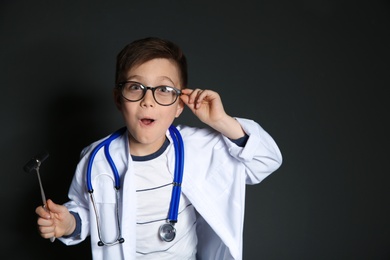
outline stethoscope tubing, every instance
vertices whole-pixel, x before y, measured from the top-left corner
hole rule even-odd
[[[183,178],[184,162],[184,149],[183,140],[180,133],[175,126],[172,125],[168,128],[173,142],[175,153],[175,161],[174,180],[172,192],[172,196],[168,216],[168,221],[172,223],[176,223],[178,216],[178,211],[180,199],[182,178]],[[109,152],[109,146],[112,141],[122,135],[126,130],[126,126],[114,132],[110,137],[98,144],[93,150],[89,159],[87,169],[87,188],[89,193],[93,192],[91,177],[92,173],[92,167],[94,159],[99,150],[104,147],[104,152],[108,162],[112,170],[115,180],[115,187],[118,191],[120,187],[120,179],[118,171],[115,165]]]
[[[181,185],[183,176],[184,164],[184,148],[183,141],[181,135],[177,129],[172,124],[169,129],[173,142],[175,150],[175,160],[174,181],[172,191],[172,200],[171,198],[170,208],[168,216],[168,221],[172,223],[176,223],[178,218],[178,211],[180,199],[181,189]]]

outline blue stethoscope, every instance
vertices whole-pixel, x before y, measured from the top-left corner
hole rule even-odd
[[[124,242],[124,238],[122,236],[119,215],[119,201],[120,179],[118,171],[109,152],[109,146],[112,141],[120,136],[126,131],[126,127],[123,127],[115,132],[109,137],[97,145],[92,151],[88,162],[86,178],[87,182],[87,187],[93,206],[96,218],[97,227],[99,240],[98,245],[101,246],[109,246]],[[91,178],[92,167],[94,159],[98,151],[104,147],[105,156],[110,166],[114,176],[115,182],[114,188],[116,193],[116,205],[115,209],[116,213],[117,231],[118,236],[113,242],[105,242],[102,238],[99,217],[93,194],[93,190]],[[170,242],[175,238],[176,230],[174,226],[177,221],[181,190],[181,185],[183,176],[184,162],[184,147],[182,138],[180,133],[175,126],[171,125],[169,131],[172,138],[175,151],[175,165],[173,185],[169,211],[167,221],[168,222],[160,226],[159,231],[159,236],[163,241]]]

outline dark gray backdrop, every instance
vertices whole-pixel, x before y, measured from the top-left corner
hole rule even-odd
[[[34,154],[45,149],[50,152],[50,158],[41,166],[41,176],[48,197],[60,203],[67,201],[67,191],[82,147],[122,126],[121,117],[114,107],[111,93],[114,80],[115,55],[125,44],[141,37],[157,36],[169,39],[181,45],[189,59],[190,87],[213,89],[221,93],[228,114],[255,119],[275,138],[285,158],[281,168],[259,185],[248,187],[244,243],[244,259],[390,259],[389,195],[388,144],[388,94],[384,91],[389,85],[389,5],[387,1],[369,1],[365,3],[321,0],[279,1],[172,1],[2,1],[0,5],[1,163],[1,259],[55,259],[60,256],[71,259],[90,259],[89,241],[78,246],[66,247],[57,241],[53,244],[37,235],[34,208],[41,203],[36,175],[24,173],[22,167]],[[177,122],[201,126],[188,110]]]

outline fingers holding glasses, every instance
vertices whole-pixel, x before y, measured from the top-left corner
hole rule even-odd
[[[200,89],[183,89],[182,91],[183,95],[180,98],[202,122],[206,123],[212,127],[218,122],[227,117],[223,107],[222,101],[218,93],[214,91],[205,89],[204,90]]]
[[[196,109],[198,109],[201,105],[208,95],[210,91],[205,89],[200,89],[196,88],[198,89],[184,89],[182,90],[182,94],[188,97],[184,100],[188,105],[192,106]]]

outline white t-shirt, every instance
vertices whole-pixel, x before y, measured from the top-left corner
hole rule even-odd
[[[137,196],[137,216],[137,243],[136,247],[137,255],[137,259],[196,259],[196,248],[197,244],[196,227],[196,215],[194,207],[182,193],[180,199],[178,220],[175,226],[176,232],[176,236],[174,240],[170,242],[163,241],[159,236],[159,230],[160,226],[166,223],[168,215],[171,198],[173,184],[173,175],[168,171],[166,149],[170,143],[167,139],[160,150],[153,154],[146,156],[133,156]]]

